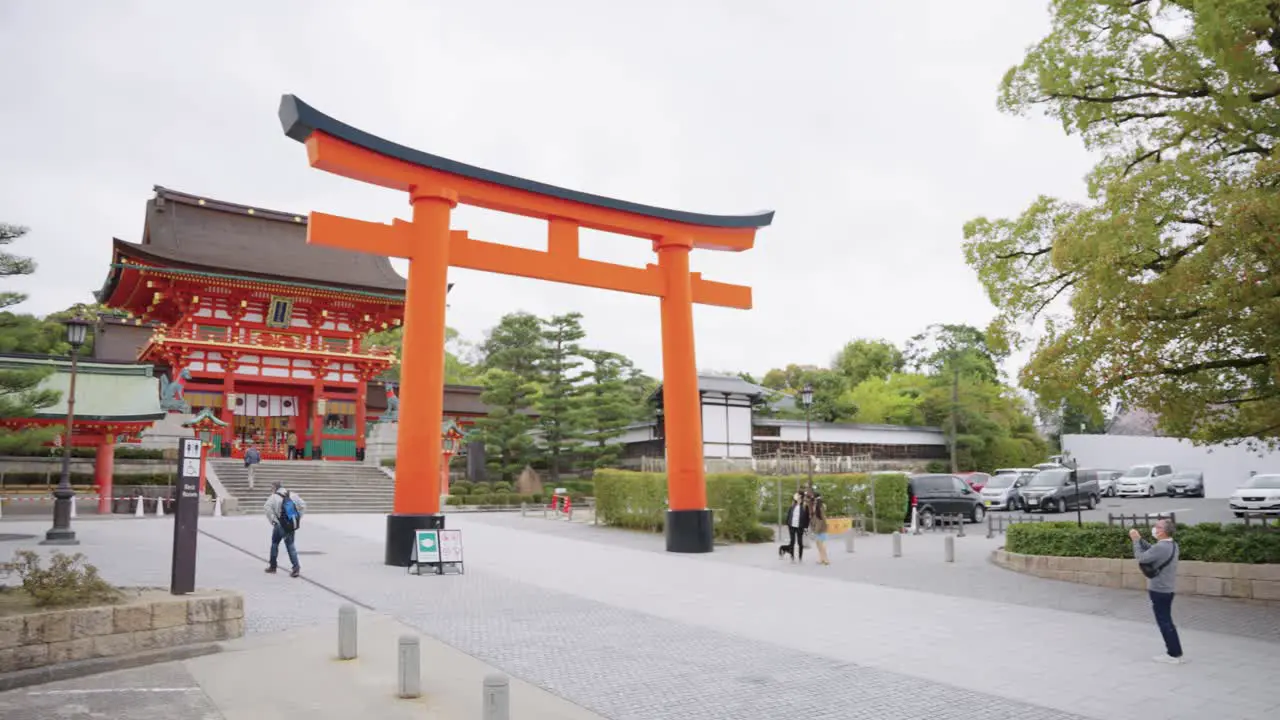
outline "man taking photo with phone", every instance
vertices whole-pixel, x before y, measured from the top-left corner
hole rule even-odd
[[[1182,664],[1183,652],[1177,631],[1172,619],[1171,609],[1176,587],[1176,576],[1179,548],[1172,538],[1174,530],[1172,519],[1161,519],[1150,529],[1155,544],[1146,543],[1137,529],[1132,529],[1129,534],[1133,544],[1134,556],[1147,579],[1148,592],[1157,624],[1163,637],[1166,647],[1166,654],[1155,656],[1154,661],[1169,664]]]

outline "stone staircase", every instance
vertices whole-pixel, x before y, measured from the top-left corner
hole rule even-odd
[[[239,500],[239,513],[244,514],[260,513],[271,491],[271,483],[278,479],[288,489],[297,493],[304,499],[307,513],[390,513],[393,506],[394,481],[378,468],[355,462],[263,460],[256,468],[254,489],[249,490],[247,471],[242,460],[213,458],[210,462],[229,495]]]

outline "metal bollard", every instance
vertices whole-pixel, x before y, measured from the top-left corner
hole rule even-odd
[[[420,649],[418,636],[400,636],[398,644],[398,697],[403,698],[415,698],[420,696]]]
[[[845,548],[847,553],[854,553],[854,532],[852,528],[846,533],[845,540]]]
[[[988,539],[994,539],[994,516],[991,514],[987,514],[987,524],[988,526],[986,538]]]
[[[357,617],[356,608],[350,604],[344,604],[339,608],[338,619],[338,656],[340,660],[350,660],[357,658]]]
[[[497,674],[486,675],[483,684],[483,705],[482,716],[483,720],[510,720],[510,697],[509,680],[506,676]]]
[[[947,535],[944,539],[944,550],[945,562],[954,563],[955,559],[955,536]]]
[[[958,537],[965,537],[965,525],[966,523],[964,518],[960,516],[959,520],[959,524]]]
[[[893,534],[893,557],[902,557],[902,544],[901,540],[902,536],[900,531],[895,531]]]
[[[569,523],[573,521],[573,512],[574,508],[570,504],[566,512],[566,519]]]
[[[548,516],[549,509],[547,505],[543,505],[543,518],[544,520],[548,519],[549,515]]]
[[[526,517],[527,505],[526,503],[522,502],[521,505],[521,517],[524,518]]]

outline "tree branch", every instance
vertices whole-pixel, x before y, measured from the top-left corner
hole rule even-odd
[[[1248,357],[1208,361],[1175,368],[1163,368],[1152,373],[1143,374],[1156,374],[1173,377],[1180,377],[1208,370],[1229,369],[1244,369],[1268,364],[1272,360],[1270,355],[1265,354]]]
[[[1033,258],[1041,256],[1052,251],[1052,245],[1035,251],[1015,251],[1003,254],[995,254],[994,257],[1000,260],[1012,259],[1018,257],[1024,257]]]

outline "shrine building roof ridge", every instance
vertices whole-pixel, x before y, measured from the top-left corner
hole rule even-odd
[[[418,166],[479,181],[591,206],[696,226],[733,229],[761,228],[771,224],[775,211],[765,211],[744,215],[714,215],[669,209],[616,199],[552,185],[475,166],[401,145],[346,124],[317,110],[292,94],[282,96],[279,111],[279,118],[285,135],[304,144],[313,132],[320,132],[372,152]]]
[[[403,297],[407,281],[394,270],[388,258],[378,255],[308,244],[306,213],[292,213],[208,198],[155,185],[155,196],[147,200],[142,243],[115,240],[114,264],[121,263],[121,254],[192,270],[211,270],[298,282],[303,286],[318,286],[341,291],[360,290]],[[119,279],[121,268],[112,268],[102,290],[109,294]]]

